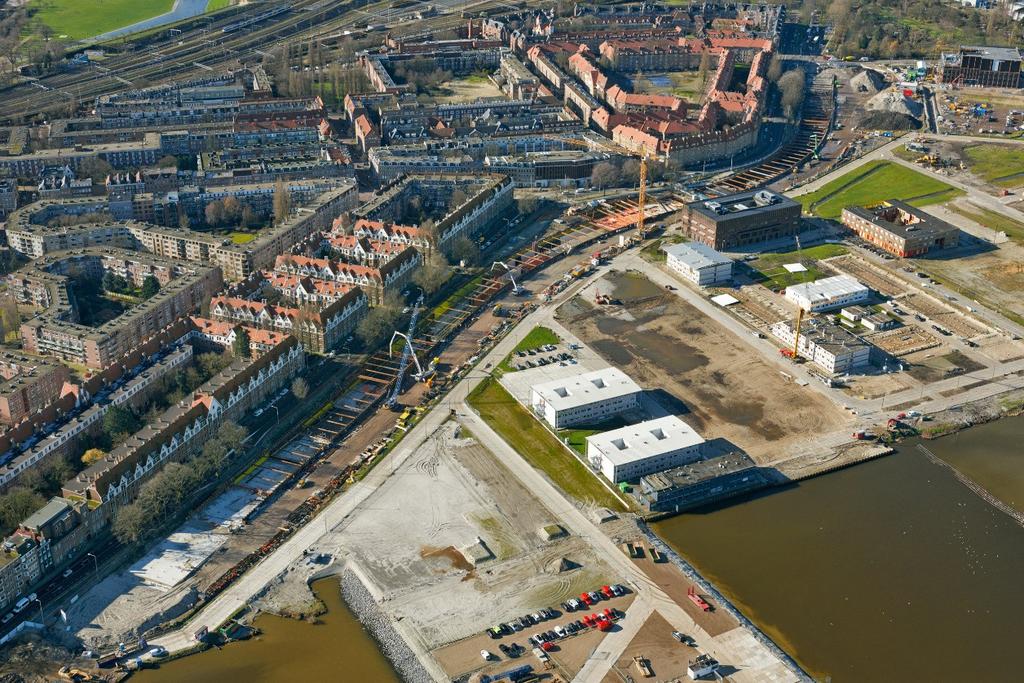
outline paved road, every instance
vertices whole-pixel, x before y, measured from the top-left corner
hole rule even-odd
[[[200,15],[205,13],[209,0],[175,0],[171,11],[115,30],[104,33],[89,39],[89,41],[102,41],[138,32]]]

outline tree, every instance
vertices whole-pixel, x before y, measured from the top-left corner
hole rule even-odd
[[[538,198],[534,195],[526,195],[518,197],[517,201],[517,208],[520,214],[528,215],[534,212],[537,208],[539,204]]]
[[[702,51],[702,53],[698,68],[698,74],[702,90],[706,86],[710,71],[710,52],[706,49]]]
[[[462,205],[468,200],[468,196],[465,191],[460,188],[456,188],[452,193],[450,202],[453,207],[457,207]]]
[[[152,297],[160,291],[160,283],[153,275],[147,275],[144,279],[141,288],[141,295],[144,299],[148,299]]]
[[[767,73],[768,80],[772,83],[777,83],[781,77],[783,72],[783,61],[777,54],[773,54]]]
[[[102,281],[102,287],[105,291],[117,293],[123,293],[127,291],[128,287],[128,283],[125,278],[114,272],[109,270],[104,273]]]
[[[0,496],[0,533],[5,535],[17,527],[22,520],[45,504],[45,499],[28,488],[16,485]]]
[[[608,161],[604,161],[595,165],[592,172],[591,183],[597,188],[602,189],[606,188],[616,183],[619,178],[619,170],[615,165]]]
[[[795,119],[803,103],[806,81],[804,71],[798,67],[784,72],[777,85],[781,94],[781,103],[785,114],[790,120]]]
[[[442,287],[450,276],[451,272],[448,262],[439,250],[433,250],[422,266],[416,271],[412,280],[428,294],[432,294]]]
[[[275,185],[273,201],[273,208],[275,221],[279,223],[285,219],[289,215],[291,208],[291,197],[288,189],[282,179],[278,179]]]
[[[242,206],[240,222],[241,227],[249,229],[256,227],[259,223],[260,219],[248,204]]]
[[[89,466],[100,460],[107,455],[106,452],[99,448],[94,447],[85,451],[81,458],[81,461],[84,465]]]
[[[296,377],[291,384],[291,391],[296,398],[303,401],[308,395],[309,386],[305,379],[301,377]]]
[[[235,196],[228,196],[223,201],[223,219],[225,223],[232,225],[238,224],[241,218],[242,210],[241,202]]]
[[[361,320],[357,326],[356,334],[363,343],[366,350],[377,348],[392,335],[400,315],[401,308],[395,308],[388,301],[370,310],[368,314]]]
[[[481,260],[481,254],[478,245],[464,234],[453,241],[451,252],[453,259],[471,266],[479,264]]]
[[[623,180],[630,185],[636,185],[639,183],[640,165],[639,159],[629,158],[623,162],[621,172]]]
[[[232,353],[237,358],[251,358],[251,350],[250,345],[251,341],[247,330],[243,327],[239,326],[234,329],[235,335],[232,345]]]
[[[223,203],[219,200],[214,200],[207,204],[204,210],[205,221],[208,226],[212,227],[216,227],[222,224],[224,220],[224,208]]]
[[[120,406],[110,406],[104,415],[103,422],[103,432],[115,443],[119,443],[127,437],[140,429],[141,425],[138,419],[132,412],[125,408]]]
[[[79,162],[77,169],[77,176],[84,178],[90,178],[97,183],[104,183],[106,178],[115,172],[112,165],[106,161],[97,157],[87,157]]]
[[[172,168],[177,169],[178,163],[178,158],[173,155],[166,155],[157,161],[157,166],[161,168]]]
[[[179,228],[183,230],[191,230],[191,222],[187,213],[185,210],[183,205],[179,202],[177,206],[178,222]]]
[[[115,514],[112,527],[113,532],[118,541],[124,544],[130,544],[139,541],[142,535],[146,520],[141,508],[136,502],[126,506],[120,507]]]

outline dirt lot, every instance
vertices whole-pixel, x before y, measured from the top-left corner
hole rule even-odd
[[[810,434],[830,432],[850,422],[830,401],[787,380],[734,335],[675,296],[663,291],[642,276],[611,274],[608,282],[623,305],[599,307],[577,296],[558,310],[559,321],[611,363],[621,368],[708,439],[722,438],[747,451],[760,465],[786,458]]]
[[[620,581],[583,540],[571,535],[546,541],[540,534],[542,527],[560,522],[491,455],[473,439],[454,435],[454,424],[448,423],[382,487],[376,499],[390,503],[373,506],[373,514],[360,514],[321,549],[355,560],[382,596],[382,608],[393,618],[411,627],[425,648],[434,649],[478,635],[495,623],[495,613],[508,620],[543,607],[557,608],[560,602],[580,592]],[[465,552],[468,547],[490,556],[473,559]],[[481,665],[480,646],[473,648],[473,665]]]
[[[673,628],[659,613],[653,612],[604,678],[602,683],[622,683],[628,675],[634,680],[644,678],[634,662],[633,657],[640,657],[647,660],[653,673],[653,678],[648,679],[659,683],[684,679],[686,675],[688,662],[700,654],[699,650],[677,641],[672,635]]]

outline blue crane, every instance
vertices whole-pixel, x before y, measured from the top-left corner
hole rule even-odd
[[[408,367],[409,361],[414,352],[411,340],[414,334],[420,308],[425,300],[422,291],[413,307],[407,334],[405,336],[406,343],[400,360],[395,383],[385,405],[389,408],[393,408],[397,403],[398,397],[401,392],[404,380],[405,373]]]

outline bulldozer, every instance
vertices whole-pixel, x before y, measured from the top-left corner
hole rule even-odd
[[[70,681],[77,683],[96,681],[102,680],[88,672],[78,668],[67,666],[63,666],[58,671],[58,675],[61,680]]]

